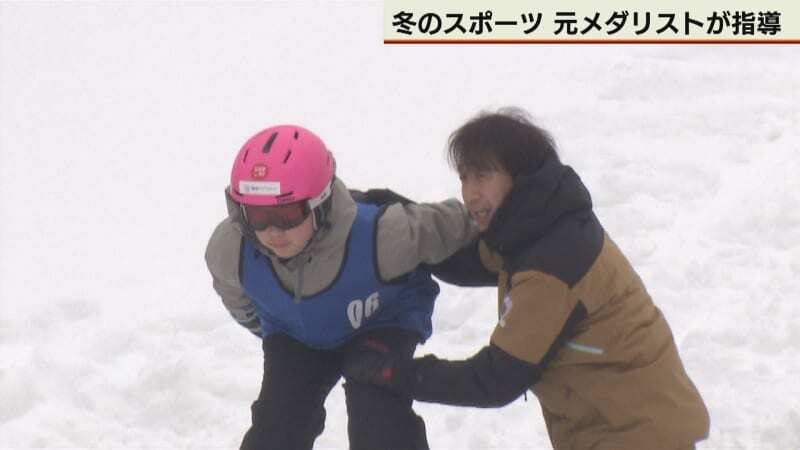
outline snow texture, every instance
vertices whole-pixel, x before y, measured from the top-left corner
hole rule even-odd
[[[208,237],[225,212],[223,196],[232,157],[247,137],[271,123],[300,123],[322,135],[337,156],[340,176],[353,188],[389,187],[422,202],[459,195],[459,183],[443,157],[448,134],[481,109],[519,104],[556,137],[563,160],[574,167],[591,190],[600,220],[627,254],[670,323],[685,365],[709,406],[713,428],[700,450],[800,450],[800,301],[800,48],[793,46],[383,46],[381,2],[334,2],[304,3],[0,3],[0,448],[151,449],[236,448],[249,423],[249,407],[260,387],[261,355],[258,341],[232,321],[212,290],[202,256]],[[484,410],[417,403],[433,449],[551,449],[536,399],[531,395],[502,409]],[[444,286],[436,307],[433,338],[417,352],[452,358],[468,357],[486,343],[496,320],[495,291]],[[316,449],[347,449],[344,391],[337,386],[327,401],[328,421]]]

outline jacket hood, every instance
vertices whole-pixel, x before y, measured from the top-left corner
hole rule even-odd
[[[549,158],[540,169],[532,173],[521,173],[514,178],[512,188],[497,211],[483,237],[488,246],[501,254],[524,248],[544,235],[550,227],[564,217],[584,211],[591,211],[592,205],[590,194],[578,176],[572,168],[563,164],[556,158]]]

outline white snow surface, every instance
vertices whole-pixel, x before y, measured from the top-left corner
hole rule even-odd
[[[298,123],[318,132],[335,152],[340,177],[353,188],[389,187],[422,202],[460,196],[459,182],[443,157],[448,133],[482,109],[511,105],[523,106],[556,138],[563,160],[574,167],[591,191],[599,218],[635,266],[670,323],[685,365],[711,410],[711,434],[699,449],[800,450],[800,122],[800,49],[796,46],[622,46],[382,45],[382,3],[334,1],[237,3],[0,3],[0,449],[236,449],[249,423],[249,407],[260,387],[262,356],[258,340],[234,323],[213,291],[202,255],[212,229],[226,215],[223,194],[234,154],[249,135],[273,123]],[[484,410],[417,403],[432,449],[551,449],[535,395],[504,408]],[[494,290],[443,286],[434,315],[434,336],[417,351],[454,359],[468,357],[487,343],[497,315]],[[315,449],[347,449],[344,391],[336,386],[327,401],[328,421]]]

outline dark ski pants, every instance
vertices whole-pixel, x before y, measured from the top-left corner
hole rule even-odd
[[[252,406],[252,425],[245,435],[241,446],[241,450],[310,450],[316,438],[323,432],[326,415],[323,402],[341,376],[342,359],[348,351],[352,351],[360,340],[369,338],[380,341],[400,357],[412,357],[420,336],[408,330],[387,328],[368,331],[339,348],[332,350],[313,349],[284,334],[275,334],[263,339],[264,371],[261,392]],[[390,391],[359,383],[345,382],[344,386],[348,418],[348,432],[351,450],[424,450],[429,448],[427,443],[424,422],[412,409],[412,399],[400,396]]]

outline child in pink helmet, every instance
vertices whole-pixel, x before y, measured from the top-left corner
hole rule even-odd
[[[247,141],[236,156],[226,194],[229,216],[216,227],[205,253],[214,288],[233,317],[240,324],[263,339],[264,369],[261,392],[252,406],[252,425],[243,438],[241,449],[309,450],[325,425],[324,399],[341,377],[342,360],[356,349],[366,346],[399,358],[411,358],[417,345],[430,337],[433,302],[440,290],[425,265],[439,263],[477,236],[477,229],[462,204],[454,199],[432,204],[414,204],[386,190],[350,191],[335,174],[335,160],[323,141],[311,131],[296,125],[279,125],[262,130]],[[348,379],[344,384],[351,449],[428,449],[423,420],[413,412],[411,398]]]

